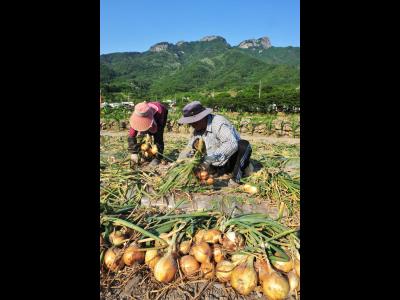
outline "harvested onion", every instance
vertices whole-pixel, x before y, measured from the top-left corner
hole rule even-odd
[[[194,241],[196,244],[201,242],[203,241],[203,237],[206,231],[207,230],[201,229],[195,234],[194,239]]]
[[[221,237],[222,233],[220,230],[216,229],[212,229],[208,230],[204,233],[202,241],[209,243],[218,243]]]
[[[243,185],[242,189],[247,193],[251,194],[255,194],[259,191],[258,190],[256,186],[252,186],[248,184],[244,184],[246,185]]]
[[[127,266],[131,266],[135,263],[143,263],[145,259],[145,255],[144,251],[138,251],[139,247],[134,243],[132,243],[125,251],[122,258],[124,262]]]
[[[214,179],[211,177],[210,177],[206,180],[206,184],[209,185],[213,185],[214,183]]]
[[[275,268],[286,273],[290,272],[293,268],[293,262],[291,258],[289,258],[289,261],[273,261],[272,264]],[[275,256],[280,257],[282,256],[278,251],[275,255]]]
[[[191,248],[191,241],[189,240],[187,241],[185,241],[181,242],[181,243],[179,247],[179,252],[184,255],[188,254]]]
[[[158,147],[155,145],[153,145],[150,150],[149,150],[152,155],[156,155],[158,152]]]
[[[299,277],[300,277],[300,261],[298,259],[294,259],[294,267],[296,272]]]
[[[215,271],[215,275],[220,282],[226,282],[230,281],[232,272],[236,265],[233,263],[229,261],[225,260],[221,261],[216,265]]]
[[[208,172],[206,171],[201,171],[200,174],[200,179],[205,180],[208,178]]]
[[[193,274],[197,272],[199,270],[200,266],[200,265],[196,259],[192,256],[190,255],[186,255],[182,257],[179,262],[180,263],[180,267],[183,273],[188,276]]]
[[[152,250],[147,250],[145,256],[145,261],[146,265],[148,265],[151,270],[154,270],[154,268],[156,264],[161,258],[158,252],[158,250],[154,249],[150,249]]]
[[[248,257],[248,255],[244,254],[233,254],[231,257],[231,261],[235,263],[239,263],[238,264],[242,263],[246,261]]]
[[[277,272],[272,268],[267,257],[266,262],[267,266],[268,264],[267,271],[267,275],[263,276],[262,281],[262,286],[264,295],[269,299],[274,300],[281,300],[286,299],[289,293],[290,289],[289,283],[287,279]]]
[[[232,286],[236,291],[242,295],[248,295],[254,290],[257,285],[257,274],[254,269],[253,262],[254,258],[252,256],[248,258],[246,263],[243,263],[237,266],[232,272],[230,281]]]
[[[271,270],[269,269],[271,268],[269,264],[264,260],[258,260],[257,258],[255,265],[256,269],[258,273],[260,283],[262,283],[267,276],[269,276]]]
[[[104,263],[108,269],[114,272],[115,272],[121,269],[124,265],[124,263],[121,256],[121,249],[114,247],[112,247],[107,250],[104,255]]]
[[[215,273],[215,268],[214,264],[210,261],[209,260],[204,262],[201,265],[201,270],[204,278],[207,279],[211,279],[214,277]]]
[[[147,143],[143,143],[140,148],[141,148],[142,151],[146,151],[150,149],[150,145]]]
[[[113,232],[109,234],[109,241],[114,245],[118,245],[122,244],[125,240],[125,238],[124,234],[120,231],[113,231]]]
[[[295,270],[291,270],[288,274],[288,278],[289,282],[290,292],[294,292],[299,290],[300,283],[300,279]]]
[[[212,256],[212,251],[208,243],[204,242],[200,242],[192,247],[192,251],[193,255],[196,259],[198,262],[202,263],[210,260]]]
[[[224,256],[225,256],[223,251],[221,245],[217,244],[214,244],[212,247],[212,254],[215,262],[218,263],[224,260]]]
[[[154,276],[156,280],[160,282],[167,283],[171,282],[175,276],[176,272],[177,272],[178,268],[175,258],[175,249],[176,235],[174,235],[167,252],[156,264],[154,268]]]
[[[221,245],[222,243],[223,248],[229,251],[236,251],[241,249],[244,248],[245,240],[242,234],[231,231],[225,234],[221,240]]]

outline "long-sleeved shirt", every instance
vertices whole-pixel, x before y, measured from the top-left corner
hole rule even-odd
[[[189,139],[187,147],[181,153],[178,158],[182,159],[187,156],[188,152],[192,149],[192,145],[196,138],[203,138],[206,147],[207,157],[212,158],[212,166],[222,166],[226,164],[228,160],[238,149],[238,142],[240,139],[240,135],[234,127],[224,116],[211,114],[207,118],[207,126],[205,130],[201,132],[194,132],[192,137]]]
[[[131,153],[138,153],[140,150],[140,146],[137,142],[136,137],[140,134],[148,134],[154,136],[154,142],[157,146],[160,153],[163,153],[164,147],[164,142],[163,138],[164,128],[167,122],[168,108],[162,104],[158,102],[150,102],[147,104],[155,110],[154,120],[157,125],[157,130],[154,134],[148,131],[139,133],[139,132],[130,127],[129,129],[128,144],[128,151]]]

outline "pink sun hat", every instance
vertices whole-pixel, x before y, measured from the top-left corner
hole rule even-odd
[[[143,132],[148,130],[151,126],[153,121],[154,111],[146,102],[142,102],[135,105],[134,111],[131,116],[129,121],[131,126],[134,130]]]

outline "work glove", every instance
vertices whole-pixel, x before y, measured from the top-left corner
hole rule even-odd
[[[216,161],[216,160],[214,156],[206,156],[200,166],[203,169],[207,171],[209,171],[212,164],[212,163]]]

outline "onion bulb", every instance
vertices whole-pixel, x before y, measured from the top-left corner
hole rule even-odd
[[[213,263],[209,260],[205,261],[201,264],[201,270],[204,278],[207,279],[211,279],[214,277],[215,273],[215,267]]]
[[[208,172],[206,171],[201,171],[200,174],[200,179],[205,180],[208,178]]]
[[[154,268],[156,264],[160,259],[161,258],[158,252],[158,250],[154,249],[150,249],[152,250],[147,250],[145,256],[145,264],[148,265],[151,270],[154,270]]]
[[[268,266],[267,276],[266,274],[262,279],[262,286],[264,295],[269,299],[274,300],[281,300],[286,299],[289,293],[290,289],[289,283],[287,279],[273,269],[270,264],[268,259],[265,260]]]
[[[220,282],[226,282],[230,281],[232,272],[236,265],[233,263],[229,261],[225,260],[218,262],[215,268],[215,275]]]
[[[225,234],[221,240],[221,245],[222,243],[223,248],[229,251],[236,251],[244,248],[245,239],[244,238],[242,234],[231,231]]]
[[[203,236],[203,241],[209,243],[218,243],[221,237],[222,233],[220,230],[216,229],[210,229],[205,232]]]
[[[194,239],[194,241],[196,244],[201,242],[203,241],[203,237],[206,231],[207,230],[201,229],[195,234]]]
[[[122,258],[124,262],[127,266],[131,266],[135,263],[143,263],[145,259],[145,255],[144,251],[138,251],[139,247],[134,243],[132,243],[125,251]]]
[[[108,269],[114,272],[115,272],[121,269],[124,265],[124,263],[121,256],[122,250],[118,248],[114,247],[112,247],[107,250],[104,255],[104,263]]]
[[[175,258],[175,247],[176,235],[174,235],[167,252],[156,264],[154,268],[154,275],[156,280],[163,283],[167,283],[171,282],[174,278],[178,268]]]
[[[214,183],[214,179],[211,177],[210,177],[206,180],[206,184],[209,185],[213,185]]]
[[[152,155],[156,155],[158,153],[158,149],[157,145],[153,145],[150,150],[149,150]]]
[[[236,291],[242,295],[248,295],[254,290],[257,285],[257,274],[254,269],[253,262],[254,258],[252,256],[248,258],[246,263],[243,263],[237,266],[232,272],[230,281],[232,286]]]
[[[109,234],[109,241],[114,245],[118,245],[122,244],[125,239],[125,238],[124,234],[120,231],[113,231],[113,232]]]
[[[192,251],[193,255],[196,259],[198,262],[202,263],[210,260],[212,256],[212,252],[211,248],[208,243],[204,242],[200,242],[192,247]]]
[[[134,232],[134,230],[130,228],[123,226],[125,227],[122,227],[120,231],[126,236],[127,235],[129,236],[133,234]]]
[[[275,268],[286,273],[290,272],[293,268],[293,262],[291,258],[289,256],[289,261],[273,261],[272,264]],[[274,256],[281,257],[283,256],[278,252],[274,254],[276,255]]]
[[[256,269],[258,273],[260,283],[262,283],[266,277],[270,275],[271,269],[270,271],[271,266],[264,260],[258,260],[257,258],[255,265]]]
[[[212,248],[212,255],[214,259],[215,262],[218,263],[224,260],[224,253],[222,249],[221,245],[217,244],[214,244]]]
[[[250,184],[246,184],[244,185],[243,185],[242,189],[247,193],[251,194],[255,194],[259,191],[258,190],[256,186],[248,185]]]
[[[182,271],[185,275],[189,276],[196,273],[199,269],[200,268],[200,264],[198,262],[193,256],[189,255],[186,255],[181,258],[180,259],[179,264],[180,262],[180,267]]]
[[[300,261],[298,259],[294,259],[294,267],[296,272],[299,277],[300,277]]]
[[[295,270],[292,270],[287,274],[288,276],[290,291],[290,292],[294,292],[299,290],[300,280],[300,279]]]
[[[183,241],[179,246],[179,252],[184,255],[188,254],[191,248],[191,243],[193,243],[189,240],[185,241]]]
[[[248,255],[244,254],[233,254],[231,257],[231,261],[235,263],[239,263],[238,264],[242,263],[246,261],[248,257]]]
[[[212,248],[212,252],[215,262],[218,263],[221,261],[223,261],[225,258],[225,254],[223,250],[222,249],[221,245],[217,244],[214,244]]]
[[[141,148],[142,151],[146,151],[149,150],[150,147],[148,143],[143,143],[140,148]]]

